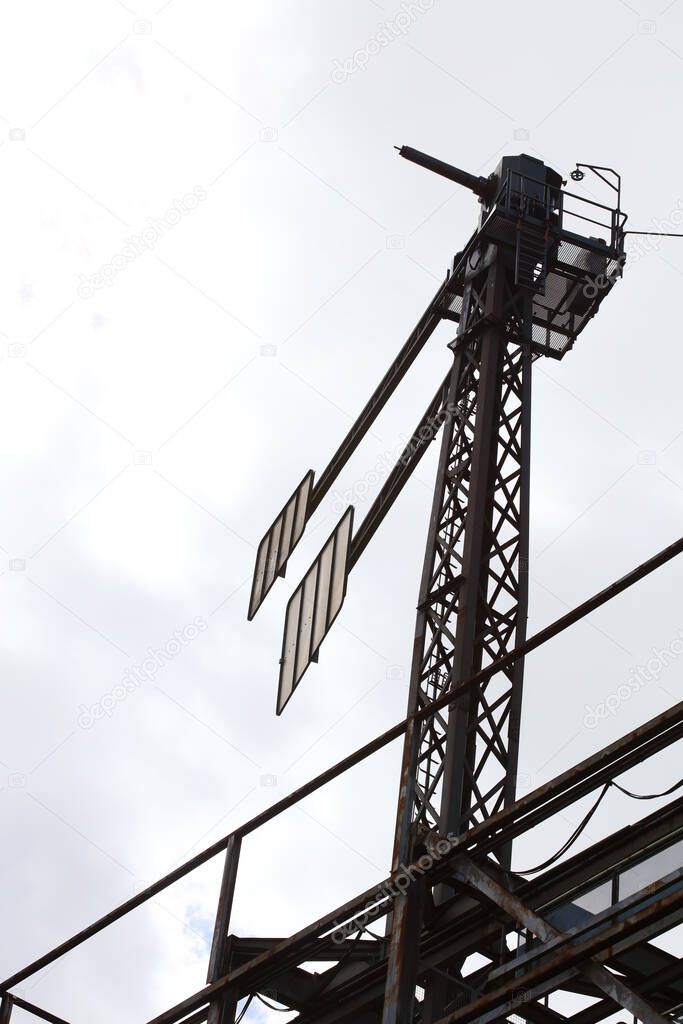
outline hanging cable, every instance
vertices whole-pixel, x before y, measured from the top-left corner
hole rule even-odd
[[[605,796],[608,790],[612,786],[630,798],[641,800],[649,800],[668,796],[683,786],[683,778],[661,793],[644,794],[637,794],[629,790],[612,780],[605,783],[598,797],[593,805],[572,834],[558,851],[541,864],[531,869],[515,870],[515,873],[523,875],[534,874],[556,863],[574,844],[586,828]]]
[[[249,995],[246,1002],[238,1016],[235,1020],[235,1024],[240,1024],[244,1017],[254,997],[253,995]]]
[[[265,999],[264,997],[257,993],[256,998],[264,1005],[270,1009],[277,1012],[284,1012],[289,1013],[293,1012],[291,1008],[281,1007],[276,1006]]]
[[[683,238],[683,233],[658,232],[654,231],[646,231],[628,230],[623,232],[624,236],[629,235],[649,236],[656,237],[672,237]]]
[[[550,866],[560,859],[574,844],[583,832],[594,815],[612,783],[609,780],[603,787],[596,801],[576,828],[572,834],[558,851],[545,861],[533,868],[521,870],[515,869],[515,873],[525,875],[530,874],[534,874]]]
[[[618,790],[627,796],[634,799],[641,800],[646,800],[655,799],[669,795],[683,786],[683,778],[666,790],[659,793],[649,794],[637,794],[630,791],[613,781],[611,784]]]

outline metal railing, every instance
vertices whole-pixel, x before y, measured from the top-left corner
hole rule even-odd
[[[611,250],[620,250],[626,216],[621,210],[555,186],[510,168],[492,206],[492,214],[497,209],[551,223],[561,232],[567,231],[574,236],[589,238],[581,230],[574,230],[566,223],[567,219],[596,226],[608,233],[605,243]],[[577,205],[576,209],[568,208],[566,200],[570,200]]]
[[[156,1024],[210,1020],[210,1006],[292,948],[301,946],[303,961],[314,960],[340,924],[365,914],[374,897],[376,918],[390,913],[393,905],[391,877],[235,970],[227,969],[223,958],[242,839],[400,737],[420,720],[427,720],[458,701],[466,693],[569,628],[683,552],[683,537],[675,542],[514,649],[411,716],[404,719],[315,778],[260,813],[177,868],[1,983],[0,1024],[9,1024],[13,1005],[53,1024],[68,1024],[65,1020],[9,991],[136,909],[222,852],[226,855],[207,986],[147,1023]],[[613,743],[451,841],[451,850],[439,858],[438,869],[442,874],[451,859],[463,853],[485,856],[564,809],[683,737],[683,701]],[[404,869],[421,873],[418,864]]]

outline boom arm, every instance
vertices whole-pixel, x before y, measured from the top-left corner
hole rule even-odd
[[[287,562],[303,534],[306,524],[330,490],[336,478],[347,463],[432,334],[442,317],[442,306],[449,279],[446,278],[339,447],[322,473],[317,483],[313,484],[314,473],[311,469],[306,475],[264,536],[258,548],[248,614],[249,620],[253,619],[278,576],[284,576]]]

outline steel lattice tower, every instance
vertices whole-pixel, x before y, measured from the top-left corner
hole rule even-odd
[[[419,599],[411,675],[408,715],[427,707],[453,687],[510,652],[525,640],[528,580],[530,410],[532,366],[530,300],[514,283],[514,264],[501,252],[488,257],[484,246],[471,252],[457,337],[452,345],[454,356]],[[489,817],[514,800],[524,664],[522,659],[462,697],[455,707],[426,719],[419,729],[406,735],[393,870],[411,862],[420,836],[434,829],[442,835],[457,835]],[[453,990],[437,975],[427,990],[424,1023],[440,1017]],[[401,911],[418,927],[419,910],[406,905],[419,894],[414,890],[397,911],[395,942],[402,931]],[[509,846],[502,853],[503,866],[509,866]],[[404,979],[412,988],[415,978]]]
[[[616,208],[600,207],[604,220],[578,212],[578,222],[598,224],[606,237],[585,236],[566,208],[561,176],[530,156],[505,157],[490,178],[479,178],[405,146],[400,155],[475,191],[482,207],[479,225],[442,286],[317,484],[310,470],[263,539],[258,552],[249,615],[254,616],[330,486],[439,322],[457,322],[450,370],[359,530],[352,537],[353,509],[349,508],[288,604],[282,652],[278,712],[284,708],[342,606],[349,573],[432,439],[443,430],[417,613],[392,868],[395,874],[422,852],[429,835],[458,836],[488,820],[515,801],[524,660],[507,657],[525,641],[528,591],[531,380],[533,360],[542,356],[562,358],[622,271],[623,217],[619,209],[620,177],[606,168],[592,168],[617,194]],[[418,961],[405,952],[421,935],[426,910],[435,913],[453,901],[453,888],[442,883],[427,890],[418,884],[398,897],[386,923],[389,946],[384,1024],[412,1024]],[[426,1024],[439,1019],[456,997],[457,963],[451,975],[427,974],[420,1020]],[[484,671],[485,677],[448,707],[431,712],[451,691]],[[504,844],[494,853],[500,869],[510,868],[511,844]],[[486,668],[508,658],[504,670],[485,675]]]
[[[683,924],[683,779],[643,794],[615,780],[683,740],[683,700],[522,796],[515,795],[525,657],[683,553],[682,537],[527,639],[531,377],[536,358],[563,358],[621,275],[625,236],[619,176],[608,168],[579,164],[571,176],[578,181],[588,169],[613,191],[611,206],[571,193],[556,172],[530,156],[505,157],[489,178],[477,177],[406,147],[406,158],[472,190],[482,203],[478,226],[320,478],[309,469],[260,542],[248,614],[253,618],[336,479],[439,324],[458,325],[447,352],[448,370],[361,524],[354,531],[354,508],[347,508],[287,604],[277,707],[281,714],[344,604],[348,576],[432,442],[442,433],[418,604],[407,716],[100,918],[0,983],[0,1024],[12,1024],[15,1008],[56,1024],[69,1022],[23,997],[17,987],[218,855],[225,857],[206,983],[146,1024],[233,1024],[244,1019],[254,999],[295,1014],[297,1024],[499,1024],[598,1024],[622,1009],[643,1024],[680,1024],[683,1007],[683,959],[657,940]],[[404,743],[391,870],[386,878],[288,936],[235,935],[230,919],[244,839],[401,737]],[[538,866],[512,870],[512,842],[587,798],[593,802],[572,834]],[[575,843],[613,785],[628,799],[667,801],[576,852]]]
[[[500,256],[473,274],[466,287],[458,335],[453,345],[454,359],[421,588],[412,669],[409,714],[431,703],[451,687],[507,653],[525,639],[528,557],[529,429],[531,380],[531,323],[525,312],[529,300],[513,288],[512,269]],[[514,798],[522,677],[521,662],[501,679],[483,686],[454,709],[447,720],[439,714],[422,729],[416,763],[411,761],[409,771],[415,778],[411,820],[426,828],[438,828],[441,833],[464,829],[491,815]],[[482,254],[475,252],[470,261],[475,262]]]

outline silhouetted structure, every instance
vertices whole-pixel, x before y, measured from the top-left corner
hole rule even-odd
[[[595,1024],[622,1008],[648,1024],[676,1019],[683,1002],[683,961],[651,942],[683,921],[683,800],[674,796],[683,781],[658,794],[632,794],[614,779],[682,738],[683,702],[530,793],[515,797],[524,657],[683,551],[681,539],[536,635],[527,639],[529,499],[529,437],[532,367],[537,357],[563,358],[622,273],[625,246],[619,175],[607,168],[576,165],[575,181],[589,169],[614,191],[615,202],[608,206],[571,194],[557,173],[530,156],[505,157],[490,178],[477,177],[405,146],[400,155],[472,190],[482,203],[479,224],[364,410],[318,480],[309,470],[260,543],[248,616],[255,615],[331,486],[439,323],[457,323],[450,369],[369,511],[355,533],[353,508],[347,509],[287,605],[277,710],[282,712],[341,609],[351,570],[433,439],[441,432],[441,446],[418,607],[407,716],[403,721],[4,983],[1,1024],[8,1024],[13,1004],[59,1024],[60,1019],[10,993],[18,984],[224,850],[225,865],[206,986],[148,1024],[240,1021],[253,997],[275,1000],[304,1024],[479,1024],[521,1018],[533,1024]],[[402,735],[404,742],[392,867],[386,881],[289,937],[245,938],[230,934],[230,916],[242,838]],[[546,863],[522,874],[511,870],[512,841],[592,793],[596,800],[574,833]],[[672,795],[668,805],[573,856],[567,856],[611,785],[638,799]],[[586,1008],[572,1013],[548,997],[565,991],[588,997]],[[330,963],[321,973],[303,965]]]

